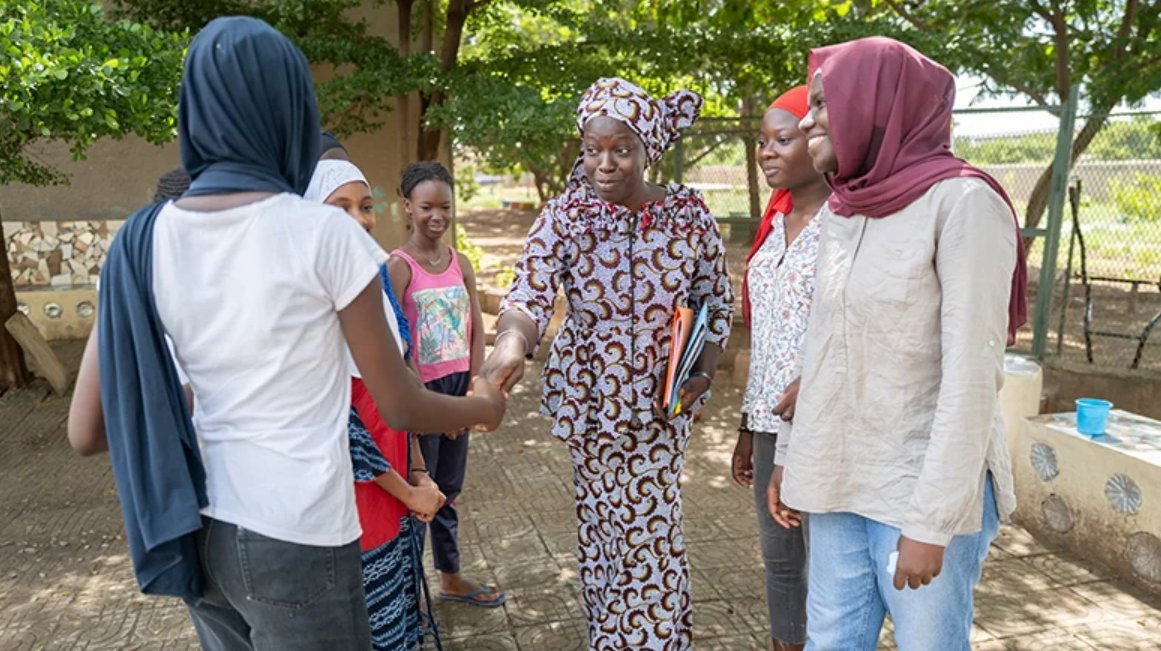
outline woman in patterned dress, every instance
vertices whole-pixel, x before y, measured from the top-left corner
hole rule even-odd
[[[583,150],[566,191],[549,202],[529,232],[513,285],[502,306],[495,348],[480,373],[507,391],[522,377],[524,366],[550,321],[558,287],[563,287],[568,303],[568,316],[554,341],[544,375],[543,412],[554,417],[553,435],[567,442],[572,456],[578,526],[578,556],[591,650],[684,650],[692,647],[692,612],[679,483],[693,414],[702,406],[729,331],[732,300],[722,242],[715,222],[699,193],[676,183],[662,187],[646,183],[645,172],[700,114],[701,97],[685,90],[658,101],[624,79],[599,79],[584,95],[576,112]],[[659,415],[656,408],[670,351],[670,327],[675,308],[708,306],[708,343],[680,393],[685,410],[671,420]]]

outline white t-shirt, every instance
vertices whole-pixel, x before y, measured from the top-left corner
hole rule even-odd
[[[401,356],[405,355],[406,346],[402,338],[397,317],[392,306],[390,301],[385,293],[382,295],[385,314],[390,331],[397,345]],[[346,353],[347,367],[351,376],[358,378],[362,377],[352,357],[348,348]],[[392,291],[388,289],[385,291]]]
[[[174,353],[196,396],[193,418],[207,474],[208,505],[202,513],[273,538],[304,545],[339,546],[357,539],[361,533],[355,505],[347,429],[351,387],[338,313],[372,282],[378,283],[378,268],[388,257],[378,244],[341,210],[283,193],[250,205],[213,213],[189,212],[168,203],[159,215],[154,233],[153,288],[159,316],[173,343]]]

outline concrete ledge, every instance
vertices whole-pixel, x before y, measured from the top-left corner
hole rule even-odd
[[[46,340],[76,339],[87,337],[92,328],[96,313],[97,293],[93,287],[68,289],[48,289],[16,292],[18,304]]]
[[[1051,414],[1026,419],[1012,447],[1016,489],[1019,507],[1015,518],[1038,538],[1106,566],[1144,589],[1161,595],[1161,422],[1118,410],[1112,413],[1107,435],[1093,439],[1080,434],[1076,429],[1076,413]]]
[[[1111,400],[1123,409],[1161,420],[1161,372],[1145,370],[1111,369],[1047,357],[1044,361],[1044,391],[1047,398],[1045,411],[1068,411],[1073,409],[1075,399],[1082,397],[1101,397]]]

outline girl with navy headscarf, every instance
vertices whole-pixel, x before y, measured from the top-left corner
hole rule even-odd
[[[378,270],[387,257],[373,239],[340,210],[302,199],[319,156],[318,116],[306,58],[289,40],[258,19],[235,17],[214,20],[193,40],[186,59],[179,110],[180,156],[193,184],[181,199],[144,208],[126,220],[103,268],[98,320],[82,360],[69,420],[69,440],[83,455],[109,450],[135,572],[144,593],[183,596],[205,649],[370,649],[370,638],[360,570],[359,535],[347,434],[351,388],[344,350],[347,346],[380,413],[393,429],[449,430],[471,426],[493,429],[503,415],[503,397],[481,381],[472,397],[456,399],[428,392],[408,372],[387,328]],[[187,379],[194,405],[183,396],[179,378]]]

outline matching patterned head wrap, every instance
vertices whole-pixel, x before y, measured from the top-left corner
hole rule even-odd
[[[628,126],[642,141],[646,149],[648,164],[654,164],[680,137],[681,131],[691,125],[698,119],[703,103],[701,96],[692,91],[684,90],[678,91],[661,100],[655,99],[638,86],[621,78],[599,78],[584,94],[577,109],[577,126],[582,135],[590,119],[601,116],[613,118]]]

